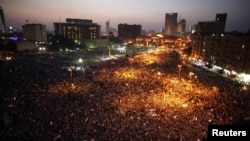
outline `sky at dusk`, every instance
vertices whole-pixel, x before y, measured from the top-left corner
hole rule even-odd
[[[153,29],[158,32],[164,27],[165,21],[165,14],[176,12],[180,18],[186,19],[187,23],[187,31],[189,31],[191,24],[196,24],[200,21],[214,21],[217,13],[227,13],[227,21],[226,28],[229,32],[235,30],[245,32],[250,29],[250,13],[249,15],[250,0],[0,0],[0,5],[4,11],[6,24],[8,26],[13,26],[21,29],[21,26],[27,23],[26,21],[28,18],[28,23],[40,23],[46,25],[48,30],[53,30],[53,22],[65,22],[66,17],[67,18],[92,19],[94,23],[101,25],[102,32],[105,31],[105,24],[107,20],[110,20],[110,26],[117,29],[118,23],[137,24],[142,25],[142,29],[149,30]]]

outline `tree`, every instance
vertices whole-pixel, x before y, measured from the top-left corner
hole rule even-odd
[[[51,48],[51,50],[60,50],[58,49],[62,48],[74,49],[75,46],[74,41],[73,39],[68,39],[62,36],[62,35],[57,34],[52,36],[51,35],[50,41],[48,41],[52,43]]]

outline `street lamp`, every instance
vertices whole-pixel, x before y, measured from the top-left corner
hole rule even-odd
[[[69,68],[68,70],[70,73],[70,80],[72,84],[72,69]]]
[[[192,76],[195,74],[192,72],[189,73],[190,81],[191,83],[192,80]]]
[[[130,83],[126,83],[126,85],[128,89],[128,94],[130,100],[131,92]]]
[[[180,79],[180,74],[182,66],[183,65],[178,65],[179,71],[179,81]]]
[[[83,59],[81,58],[79,58],[78,61],[78,63],[83,63]]]

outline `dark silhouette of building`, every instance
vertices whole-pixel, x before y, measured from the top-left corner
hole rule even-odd
[[[78,19],[70,18],[66,18],[66,22],[68,23],[75,24],[92,24],[92,20],[86,19]]]
[[[110,30],[110,20],[109,20],[107,21],[106,22],[106,33],[108,37]]]
[[[4,12],[1,6],[0,5],[0,10],[1,22],[2,26],[3,24],[3,28],[5,31],[6,26],[4,14]]]
[[[89,39],[99,39],[100,37],[100,25],[96,24],[98,23],[93,23],[92,20],[84,19],[77,19],[67,18],[66,21],[66,23],[54,23],[54,26],[55,34],[58,34],[62,36],[67,39],[74,39],[78,40]]]
[[[142,28],[142,26],[140,25],[135,25],[137,24],[132,25],[124,24],[119,24],[118,27],[118,36],[124,39],[131,39],[135,40],[137,38],[135,37],[141,36]]]
[[[196,28],[196,32],[202,34],[213,34],[217,33],[217,23],[214,21],[201,21],[203,22],[198,22],[198,24]]]
[[[166,13],[165,18],[165,30],[164,35],[167,36],[176,36],[177,34],[177,18],[178,14],[176,13]]]
[[[191,45],[192,47],[192,57],[199,59],[212,65],[217,65],[223,68],[231,71],[233,70],[240,73],[245,72],[243,73],[250,73],[250,55],[249,57],[250,51],[250,36],[248,35],[240,35],[229,33],[225,34],[216,34],[210,35],[206,34],[192,34],[191,40],[192,39]]]
[[[198,22],[197,29],[196,27],[196,32],[202,34],[221,34],[225,32],[225,27],[226,23],[227,15],[226,13],[221,13],[223,14],[216,14],[216,18],[215,21],[204,21]]]
[[[217,24],[217,33],[224,33],[225,32],[225,28],[226,24],[227,14],[225,13],[219,13],[221,14],[216,14],[216,20],[215,20]]]

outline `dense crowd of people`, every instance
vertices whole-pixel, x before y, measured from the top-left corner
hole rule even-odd
[[[1,72],[1,98],[1,118],[0,140],[51,140],[55,141],[64,140],[89,141],[106,140],[169,140],[173,141],[198,140],[196,141],[206,140],[207,129],[207,125],[212,124],[248,124],[243,122],[243,119],[250,116],[250,96],[248,91],[241,91],[240,85],[220,76],[214,75],[207,71],[196,67],[191,64],[182,64],[182,69],[176,66],[181,63],[177,58],[171,57],[170,53],[160,51],[146,54],[140,54],[133,57],[123,57],[93,64],[83,71],[77,71],[69,72],[67,68],[69,64],[65,63],[62,58],[52,54],[30,55],[25,55],[17,56],[15,60],[4,62]],[[194,76],[189,76],[190,72],[193,72]]]

